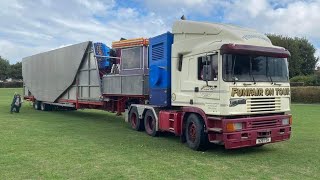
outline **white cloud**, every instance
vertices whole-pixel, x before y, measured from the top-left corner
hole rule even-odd
[[[115,6],[115,1],[101,1],[93,0],[95,1],[89,0],[78,0],[76,1],[80,3],[79,4],[84,6],[86,10],[90,10],[93,13],[102,13],[110,9]]]
[[[207,16],[208,17],[212,15],[217,14],[217,12],[223,5],[227,4],[227,1],[213,0],[135,0],[142,3],[147,7],[149,11],[158,13],[163,15],[163,17],[167,17],[169,14],[169,18],[165,18],[171,20],[173,16],[176,19],[180,18],[182,15],[186,15],[187,17],[191,17],[199,15]]]
[[[320,20],[320,1],[313,1],[309,2],[305,1],[296,1],[279,8],[273,8],[272,4],[265,0],[258,1],[256,0],[251,0],[241,1],[237,0],[234,4],[230,4],[226,7],[225,18],[226,21],[252,27],[266,33],[273,33],[294,36],[307,37],[305,38],[320,40],[320,23],[318,23]]]
[[[149,37],[169,30],[161,17],[153,13],[148,13],[141,15],[135,8],[116,7],[116,2],[112,0],[75,0],[67,1],[59,0],[57,1],[51,0],[31,1],[17,0],[10,1],[0,1],[0,5],[5,10],[0,12],[0,55],[8,59],[13,63],[20,60],[24,57],[43,51],[53,49],[65,44],[70,44],[90,40],[104,42],[110,45],[112,41],[120,39],[120,37],[130,38],[137,37]]]
[[[304,1],[300,0],[236,0],[229,1],[210,0],[163,0],[159,1],[153,0],[136,0],[144,3],[149,10],[162,14],[164,16],[170,12],[179,17],[184,13],[193,17],[196,15],[202,15],[205,20],[209,19],[212,21],[220,21],[219,16],[222,16],[222,22],[230,23],[253,28],[266,33],[272,33],[295,36],[305,37],[309,39],[320,40],[320,0],[308,0]]]
[[[286,35],[292,37],[296,36],[300,37],[304,37],[310,40],[316,46],[317,50],[315,56],[320,56],[320,48],[319,44],[320,38],[320,0],[308,1],[287,0],[283,1],[279,1],[273,0],[269,1],[265,0],[247,0],[243,1],[237,0],[235,2],[226,5],[225,18],[226,22],[238,24],[244,26],[253,28],[265,33],[270,33]]]
[[[18,61],[21,61],[22,57],[25,57],[31,55],[35,53],[39,53],[51,49],[47,46],[36,46],[38,47],[26,46],[27,45],[13,43],[9,41],[5,40],[0,40],[0,47],[1,57],[10,60],[14,59]],[[12,63],[16,61],[10,61]],[[10,59],[8,58],[9,56],[10,58]]]

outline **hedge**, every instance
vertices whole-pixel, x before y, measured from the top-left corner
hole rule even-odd
[[[304,86],[305,85],[304,82],[290,82],[290,85],[291,87],[296,86]]]
[[[301,83],[303,87],[304,86],[320,86],[320,76],[318,75],[309,75],[307,76],[296,76],[290,79],[291,84],[294,85],[296,84],[294,83]]]
[[[23,86],[23,82],[0,82],[0,88],[22,88]]]
[[[293,103],[320,103],[320,86],[306,86],[302,87],[291,87],[291,98]]]

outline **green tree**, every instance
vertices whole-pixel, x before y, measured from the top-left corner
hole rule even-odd
[[[21,62],[17,62],[17,63],[10,66],[9,77],[13,78],[14,79],[22,79],[22,64]]]
[[[299,43],[300,56],[302,60],[302,68],[301,70],[302,74],[307,75],[313,74],[315,70],[316,65],[319,59],[319,57],[315,57],[316,48],[306,39],[305,38],[299,39],[300,38],[296,39]]]
[[[0,80],[4,80],[8,77],[10,69],[10,65],[8,60],[4,59],[0,56]]]
[[[319,59],[319,57],[315,57],[316,48],[305,38],[299,38],[297,37],[293,38],[280,35],[268,34],[267,35],[273,44],[274,45],[283,47],[287,49],[288,49],[291,54],[291,58],[288,58],[289,64],[290,77],[292,77],[302,75],[310,75],[314,73],[315,68],[316,64]]]

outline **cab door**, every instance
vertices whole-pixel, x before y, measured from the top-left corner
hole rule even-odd
[[[215,99],[216,100],[220,100],[220,89],[219,84],[220,86],[218,75],[218,60],[219,58],[218,53],[209,53],[207,54],[203,54],[195,57],[196,64],[194,67],[198,70],[196,71],[195,90],[194,88],[195,94],[195,99],[196,103],[203,104],[213,103]]]

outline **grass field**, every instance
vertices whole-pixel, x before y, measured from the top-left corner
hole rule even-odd
[[[106,112],[93,110],[81,110],[69,112],[45,112],[33,110],[29,103],[25,102],[19,114],[10,114],[9,110],[12,96],[15,91],[22,91],[19,89],[0,89],[0,179],[136,179],[316,179],[320,177],[320,105],[293,105],[292,108],[294,120],[292,140],[285,142],[267,145],[259,148],[250,148],[235,150],[225,150],[220,147],[212,146],[209,151],[199,152],[191,150],[179,142],[179,138],[169,135],[152,138],[144,133],[131,130],[122,118]]]

